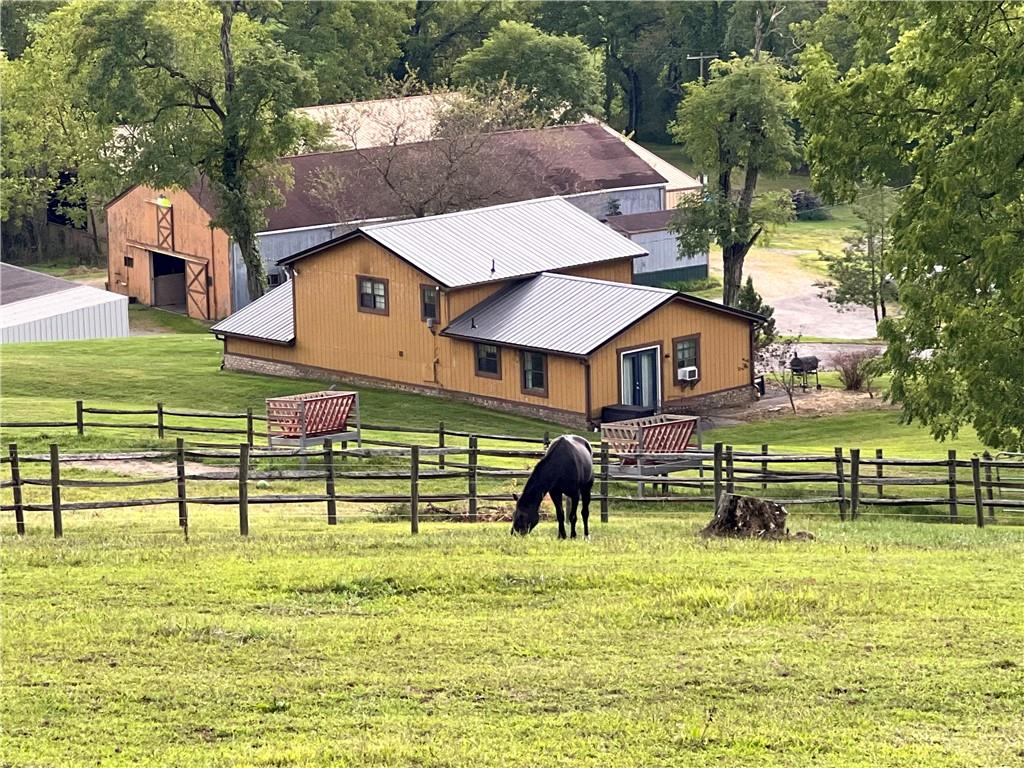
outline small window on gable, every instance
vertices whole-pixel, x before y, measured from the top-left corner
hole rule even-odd
[[[124,255],[124,266],[130,268],[134,267],[134,257],[129,255]]]
[[[439,320],[439,311],[438,307],[439,297],[439,290],[436,286],[430,285],[421,285],[421,319],[425,320],[432,320],[436,322]]]
[[[476,360],[475,369],[478,376],[501,379],[501,358],[499,346],[481,343],[476,345]]]
[[[281,272],[272,272],[267,275],[269,287],[275,287],[281,285],[284,281],[284,274]]]
[[[357,280],[358,290],[358,309],[362,312],[381,314],[388,314],[388,280],[381,278],[358,276]]]
[[[524,393],[538,396],[547,397],[548,391],[547,368],[547,356],[543,353],[524,351],[521,358],[522,366],[522,389]]]

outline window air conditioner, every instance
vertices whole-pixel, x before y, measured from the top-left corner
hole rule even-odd
[[[699,371],[697,367],[693,366],[687,366],[678,368],[679,380],[682,381],[696,381],[699,377]]]

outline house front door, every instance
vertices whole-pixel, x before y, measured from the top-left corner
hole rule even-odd
[[[660,359],[658,347],[648,348],[621,353],[620,360],[622,404],[648,408],[657,408],[660,404]]]

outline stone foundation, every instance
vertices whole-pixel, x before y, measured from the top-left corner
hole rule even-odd
[[[556,423],[575,428],[587,428],[587,421],[584,414],[531,404],[447,390],[436,387],[398,382],[355,374],[229,353],[223,355],[223,368],[231,370],[272,376],[318,380],[358,387],[394,390],[460,401],[486,408],[493,408],[527,417]],[[378,419],[366,418],[372,422]]]
[[[666,402],[663,407],[663,412],[693,415],[708,415],[719,409],[746,404],[756,400],[756,390],[751,384],[735,388]]]

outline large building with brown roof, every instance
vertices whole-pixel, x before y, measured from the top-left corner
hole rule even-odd
[[[430,187],[432,153],[438,150],[438,141],[418,142],[395,146],[283,157],[294,182],[283,192],[284,204],[266,211],[267,226],[259,235],[260,250],[274,286],[284,277],[276,262],[292,254],[331,239],[361,223],[443,213],[449,211],[558,195],[600,219],[613,210],[627,215],[664,209],[667,180],[630,150],[625,143],[596,123],[487,134],[473,163],[467,163],[459,200],[445,197],[446,190]],[[143,303],[177,310],[202,319],[218,319],[249,303],[244,268],[238,250],[224,231],[210,226],[217,206],[210,186],[201,181],[186,190],[159,190],[143,186],[131,188],[107,205],[109,237],[108,286]],[[397,184],[386,183],[378,168],[386,161]]]

